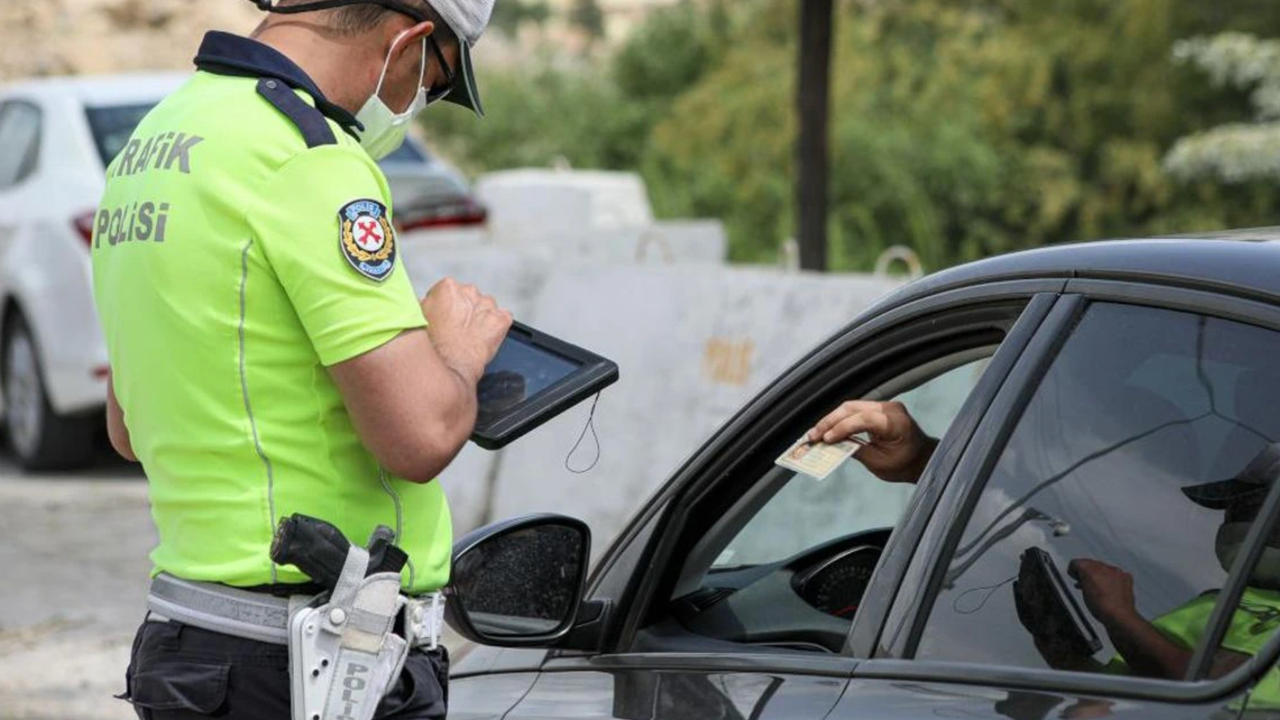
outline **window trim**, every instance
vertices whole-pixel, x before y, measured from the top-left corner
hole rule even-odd
[[[972,309],[1023,300],[1024,305],[1013,321],[1011,333],[1039,295],[1050,296],[1038,303],[1050,303],[1066,284],[1065,279],[1041,279],[1000,281],[950,290],[893,307],[876,307],[834,338],[823,343],[752,400],[701,448],[668,482],[608,552],[592,582],[591,595],[607,573],[622,572],[630,574],[627,596],[617,600],[617,615],[603,646],[605,653],[626,652],[635,647],[637,635],[646,622],[656,590],[669,573],[645,570],[664,567],[682,534],[673,530],[686,528],[692,503],[685,500],[697,497],[741,459],[743,454],[734,450],[745,443],[752,428],[779,422],[798,411],[798,407],[786,401],[804,386],[828,386],[841,375],[847,375],[884,352],[868,354],[859,347],[868,340],[923,317],[958,309]],[[635,528],[652,519],[658,505],[671,509],[661,517],[652,541],[635,565],[620,568],[613,563]]]
[[[29,109],[34,112],[36,120],[36,132],[31,142],[27,147],[27,151],[33,154],[29,158],[23,157],[21,164],[17,166],[17,174],[12,181],[6,184],[0,184],[0,192],[7,192],[20,187],[33,177],[38,169],[43,152],[43,144],[45,128],[44,113],[42,107],[31,101],[20,98],[11,98],[0,103],[0,123],[4,120],[5,114],[13,108],[22,107]]]
[[[1045,293],[1032,297],[998,349],[986,371],[965,402],[919,479],[917,492],[885,549],[875,575],[876,581],[869,586],[856,615],[846,645],[846,652],[855,657],[872,658],[890,612],[904,584],[904,580],[921,539],[945,494],[945,489],[956,465],[963,456],[983,418],[990,410],[1000,388],[1006,384],[1011,373],[1057,302],[1057,295]]]
[[[848,680],[861,661],[844,656],[796,652],[763,653],[757,648],[749,648],[741,653],[701,652],[631,652],[611,653],[587,657],[561,657],[548,660],[540,668],[540,672],[602,672],[611,670],[676,671],[704,672],[709,671],[766,674],[790,674],[811,677],[825,677]]]
[[[939,510],[950,500],[953,518],[943,534],[945,542],[921,547],[920,552],[930,583],[910,610],[909,643],[898,646],[896,657],[881,657],[864,662],[855,669],[855,678],[952,682],[1185,703],[1216,701],[1236,694],[1268,673],[1280,658],[1280,632],[1270,639],[1261,650],[1233,672],[1215,680],[1168,680],[918,659],[914,657],[930,610],[936,602],[943,559],[950,556],[997,460],[1045,373],[1074,329],[1075,319],[1093,302],[1112,302],[1199,314],[1248,324],[1280,332],[1280,307],[1266,302],[1185,287],[1093,279],[1068,281],[1059,307],[1072,307],[1070,322],[1046,323],[1033,342],[1041,346],[1041,353],[1025,352],[1016,371],[1031,380],[997,398],[985,422],[1000,423],[983,446],[967,450],[949,485],[955,486],[939,503]],[[1230,616],[1221,602],[1215,606],[1206,641],[1197,646],[1190,671],[1207,662],[1208,648],[1219,646]],[[1263,528],[1255,523],[1248,537],[1247,552],[1237,559],[1238,565],[1259,552]],[[1280,482],[1268,494],[1267,507],[1280,510]],[[1243,575],[1236,573],[1228,587],[1244,586]],[[1271,516],[1270,525],[1280,521],[1280,512]]]
[[[963,450],[946,480],[934,510],[935,517],[951,518],[932,542],[923,532],[918,540],[920,550],[914,555],[922,558],[922,577],[909,579],[904,585],[910,589],[911,600],[887,644],[883,639],[890,630],[888,620],[894,613],[891,607],[881,631],[879,646],[887,648],[891,657],[914,660],[924,626],[937,597],[946,568],[944,559],[951,557],[965,527],[964,523],[971,515],[992,470],[1023,412],[1086,304],[1080,296],[1063,296],[1050,310],[992,400],[974,433],[975,441]],[[905,638],[899,639],[905,629]]]

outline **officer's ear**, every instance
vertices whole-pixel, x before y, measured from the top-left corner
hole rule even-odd
[[[390,54],[393,62],[400,59],[408,51],[417,51],[421,48],[422,38],[429,36],[434,32],[435,26],[432,21],[427,20],[419,23],[402,32],[394,39]]]

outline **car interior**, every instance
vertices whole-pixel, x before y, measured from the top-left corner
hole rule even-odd
[[[820,482],[780,466],[759,467],[759,479],[748,487],[693,546],[675,582],[669,613],[683,628],[698,635],[736,643],[824,653],[841,653],[853,618],[899,515],[905,508],[915,487],[883,483],[851,458],[828,479],[821,497],[805,497]],[[926,431],[938,438],[945,432],[997,348],[995,344],[982,344],[929,361],[876,386],[861,397],[873,400],[901,399]],[[801,436],[821,415],[807,418],[807,424],[782,430],[782,437]],[[816,506],[837,511],[816,519],[808,514]],[[843,508],[850,510],[847,522],[841,517]],[[881,506],[866,513],[865,506]]]

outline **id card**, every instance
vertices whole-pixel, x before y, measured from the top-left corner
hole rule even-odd
[[[776,465],[804,474],[819,480],[824,480],[839,466],[853,455],[859,448],[862,443],[855,439],[851,439],[832,444],[809,440],[806,435],[795,443],[775,461]]]

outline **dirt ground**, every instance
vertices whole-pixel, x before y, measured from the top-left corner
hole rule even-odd
[[[137,469],[104,457],[93,470],[71,475],[24,476],[5,459],[0,461],[0,720],[126,720],[136,717],[129,704],[111,697],[122,691],[133,633],[143,616],[149,564],[147,555],[156,538],[146,497],[146,481]],[[445,643],[456,649],[458,644],[452,637]]]
[[[116,720],[136,717],[129,705],[110,696],[122,691],[132,634],[143,615],[148,567],[147,553],[156,538],[148,513],[145,481],[137,470],[106,460],[92,471],[71,476],[23,476],[8,462],[0,463],[0,522],[4,542],[0,543],[0,692],[0,720]]]

